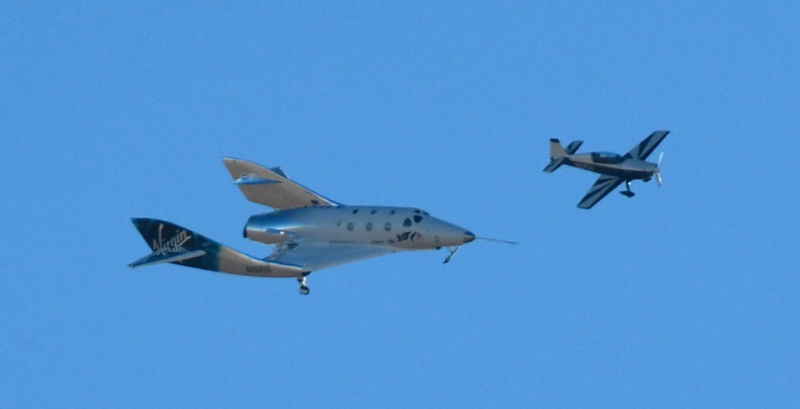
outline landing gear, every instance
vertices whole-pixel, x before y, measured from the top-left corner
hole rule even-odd
[[[304,295],[308,295],[310,291],[309,287],[307,286],[307,282],[306,275],[309,273],[305,273],[303,276],[297,278],[297,280],[300,285],[300,294]]]
[[[626,184],[626,190],[624,191],[619,192],[629,198],[630,198],[634,196],[636,194],[630,190],[630,185],[631,181],[627,179]]]
[[[449,247],[447,247],[448,252],[450,253],[443,262],[443,264],[445,264],[449,262],[453,257],[458,250],[459,250],[461,246],[456,246],[454,249]]]

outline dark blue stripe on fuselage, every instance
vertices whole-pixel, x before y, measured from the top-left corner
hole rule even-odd
[[[655,169],[655,165],[642,161],[631,159],[627,159],[617,164],[609,164],[583,160],[571,160],[567,159],[564,163],[572,166],[598,173],[615,176],[626,180],[639,179],[645,179],[651,177]]]

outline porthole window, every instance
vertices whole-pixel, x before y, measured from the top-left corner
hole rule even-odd
[[[403,226],[406,227],[410,227],[412,224],[411,220],[408,218],[406,218],[403,223]]]
[[[386,231],[391,231],[391,223],[387,222],[386,224],[385,222],[384,229]]]
[[[349,222],[347,225],[347,230],[349,231],[353,231],[354,229],[354,224],[353,222]]]
[[[414,222],[418,223],[422,221],[423,217],[419,215],[415,215],[413,216]]]
[[[369,221],[366,225],[366,229],[367,231],[371,231],[373,227],[373,224],[370,222]]]

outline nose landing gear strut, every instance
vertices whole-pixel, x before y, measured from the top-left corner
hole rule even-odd
[[[450,247],[447,247],[449,254],[443,262],[443,264],[445,264],[449,262],[453,257],[458,250],[459,250],[461,246],[459,245],[460,246],[456,246],[454,249]]]

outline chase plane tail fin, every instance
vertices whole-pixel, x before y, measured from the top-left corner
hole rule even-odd
[[[552,138],[550,141],[550,156],[551,160],[549,164],[542,170],[545,172],[550,173],[554,171],[563,164],[565,158],[567,153],[563,147],[558,139]]]

